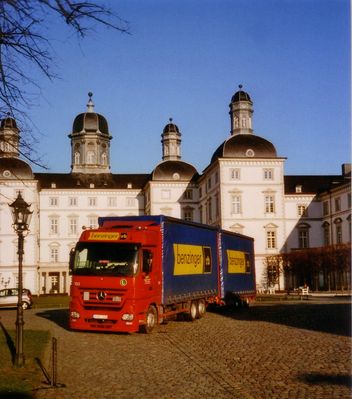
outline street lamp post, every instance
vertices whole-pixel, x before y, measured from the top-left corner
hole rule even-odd
[[[23,281],[22,268],[24,249],[24,237],[26,232],[27,234],[32,213],[29,209],[30,205],[25,202],[20,192],[19,192],[16,199],[10,206],[12,212],[13,222],[13,226],[18,236],[18,296],[17,307],[16,330],[16,345],[15,364],[18,368],[24,365],[23,340],[23,328],[24,324],[22,302]]]

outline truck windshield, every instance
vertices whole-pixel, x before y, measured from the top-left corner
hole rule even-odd
[[[95,275],[118,276],[132,276],[138,272],[138,246],[131,244],[101,243],[92,243],[82,242],[77,244],[75,251],[74,263],[72,272],[76,275]]]

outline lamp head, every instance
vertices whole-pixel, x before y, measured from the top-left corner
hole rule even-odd
[[[23,198],[19,191],[17,198],[13,203],[9,205],[11,209],[12,213],[13,221],[13,225],[16,232],[20,232],[27,231],[30,223],[31,218],[33,211],[29,211],[30,204],[26,203]]]

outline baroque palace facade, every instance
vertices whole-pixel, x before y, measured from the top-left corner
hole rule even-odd
[[[0,129],[0,288],[17,286],[18,275],[17,236],[13,230],[10,205],[20,192],[33,211],[30,230],[24,242],[23,285],[35,294],[69,293],[70,279],[68,269],[69,252],[74,246],[83,228],[97,227],[98,216],[112,216],[160,214],[221,227],[228,230],[255,237],[256,280],[259,291],[267,286],[265,257],[299,249],[351,242],[351,175],[350,164],[342,165],[342,175],[324,176],[284,175],[285,157],[278,155],[272,143],[254,133],[252,123],[253,105],[251,97],[240,87],[230,101],[231,133],[214,152],[207,167],[201,174],[190,164],[181,159],[181,132],[171,119],[162,132],[162,160],[150,174],[113,174],[110,168],[110,134],[107,120],[95,111],[90,92],[86,111],[75,118],[70,136],[72,164],[70,173],[33,173],[30,166],[19,157],[19,132],[15,120],[9,117],[2,119]]]

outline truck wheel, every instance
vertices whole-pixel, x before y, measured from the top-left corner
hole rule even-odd
[[[198,303],[198,318],[202,318],[206,312],[206,310],[205,301],[203,300],[199,300]]]
[[[189,311],[187,315],[187,319],[190,321],[194,321],[197,318],[198,314],[198,309],[197,302],[192,301],[190,306]]]
[[[22,302],[22,309],[25,310],[29,308],[29,306],[27,302]]]
[[[228,308],[234,310],[239,309],[237,308],[241,307],[241,299],[237,296],[229,294],[225,298],[225,303]]]
[[[145,324],[141,326],[140,331],[147,334],[151,333],[155,326],[157,322],[157,312],[154,306],[150,306],[148,309],[147,314],[146,312]]]

